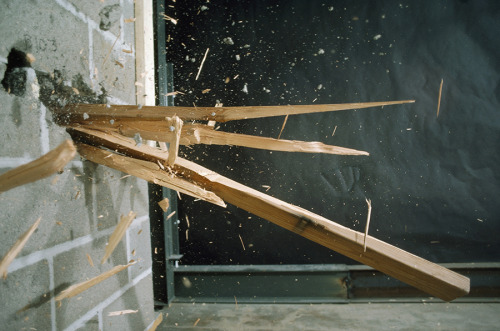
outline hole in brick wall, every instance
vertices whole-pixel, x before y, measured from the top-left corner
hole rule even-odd
[[[12,48],[7,58],[8,62],[4,77],[1,82],[3,87],[9,94],[13,94],[17,96],[24,96],[26,89],[27,73],[26,68],[31,68],[31,61],[27,54],[19,50]]]

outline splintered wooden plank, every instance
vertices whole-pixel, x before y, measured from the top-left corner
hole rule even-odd
[[[172,169],[176,174],[204,189],[213,192],[225,201],[252,213],[359,262],[370,266],[436,297],[449,301],[468,293],[470,284],[469,279],[441,266],[421,258],[375,238],[342,226],[321,216],[255,190],[182,158],[178,158]],[[148,146],[137,147],[130,139],[115,137],[111,134],[98,133],[94,136],[89,132],[80,131],[76,136],[85,139],[93,140],[103,146],[121,153],[152,162],[166,162],[162,152]],[[364,243],[366,237],[366,253],[364,249]]]
[[[7,191],[15,187],[30,183],[50,176],[54,173],[62,170],[67,163],[73,159],[76,154],[76,149],[71,140],[66,140],[57,147],[41,157],[33,161],[18,167],[0,175],[0,193]]]
[[[208,120],[220,122],[247,119],[278,116],[304,114],[335,111],[368,108],[410,103],[414,103],[414,100],[356,103],[308,105],[259,106],[225,107],[189,107],[167,106],[148,106],[126,105],[84,104],[70,104],[56,111],[58,115],[58,122],[63,123],[71,123],[84,121],[92,121],[102,119],[110,120],[115,119],[162,120],[166,117],[179,116],[183,121],[200,120]]]
[[[177,191],[212,203],[224,207],[226,206],[222,199],[212,192],[205,190],[194,184],[164,170],[156,163],[137,159],[120,155],[89,145],[77,143],[77,148],[80,155],[86,159],[109,167],[132,175],[152,183],[160,185]],[[167,162],[167,160],[162,160],[162,162]]]
[[[467,294],[471,283],[468,278],[375,238],[342,226],[323,217],[265,194],[229,179],[189,161],[179,158],[174,168],[192,181],[222,197],[225,201],[254,214],[357,261],[363,263],[445,301],[450,301]],[[366,253],[364,249],[364,242],[366,238]]]
[[[114,275],[124,270],[130,266],[136,262],[125,265],[118,265],[111,269],[93,278],[88,280],[71,286],[65,290],[60,293],[55,299],[57,301],[61,301],[64,299],[73,297],[94,286]]]
[[[22,236],[20,236],[13,246],[9,250],[5,255],[0,262],[0,275],[5,279],[7,278],[8,268],[9,266],[25,245],[30,237],[37,228],[41,220],[40,216],[35,222]]]
[[[320,153],[344,155],[369,155],[368,152],[336,146],[328,145],[318,142],[310,142],[291,140],[284,140],[271,138],[217,131],[204,125],[189,125],[183,132],[181,140],[181,144],[186,145],[196,144],[223,145],[231,145],[270,150],[277,151],[315,153]]]
[[[104,264],[116,247],[125,234],[128,228],[136,216],[136,212],[130,211],[128,215],[124,216],[122,215],[119,222],[115,228],[109,239],[108,243],[105,249],[105,253],[101,261],[101,264]]]

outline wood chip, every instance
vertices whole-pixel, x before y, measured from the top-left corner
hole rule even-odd
[[[288,114],[286,115],[284,120],[279,134],[277,139],[280,139],[282,133],[284,129],[289,115]]]
[[[65,290],[60,293],[55,299],[57,301],[61,301],[64,299],[73,297],[94,286],[114,275],[126,269],[134,263],[130,263],[126,265],[118,265],[111,269],[89,280],[71,286]]]
[[[194,323],[193,325],[194,327],[197,326],[197,325],[200,321],[202,319],[198,318]]]
[[[139,311],[137,310],[123,310],[119,311],[109,312],[108,315],[110,317],[114,316],[118,316],[122,315],[129,314],[137,313]]]
[[[337,128],[337,125],[336,125],[332,133],[332,135],[333,137],[335,133]]]
[[[169,199],[167,198],[164,199],[157,203],[165,213],[168,210],[169,206]]]
[[[8,268],[9,266],[25,245],[30,237],[34,232],[37,228],[41,220],[40,216],[35,222],[23,235],[21,235],[15,243],[9,250],[0,262],[0,275],[5,279],[7,278]]]
[[[205,94],[211,91],[211,89],[204,89],[203,91],[202,89],[202,94]]]
[[[164,20],[169,21],[173,23],[175,26],[178,22],[178,20],[171,17],[163,13],[162,14],[162,15],[164,19]]]
[[[92,259],[90,255],[88,254],[86,254],[87,259],[91,267],[94,267],[94,264]]]
[[[444,80],[442,79],[440,84],[438,97],[437,114],[437,118],[439,115],[440,108],[442,93],[442,89]]]
[[[207,57],[208,51],[209,53],[209,48],[207,48],[207,49],[204,56],[202,60],[197,74],[195,80],[198,80],[200,74],[204,63]]]
[[[104,264],[125,234],[127,229],[135,218],[137,213],[131,211],[125,216],[122,215],[118,224],[113,232],[110,236],[108,244],[105,249],[105,253],[101,261],[101,264]]]
[[[243,240],[240,234],[238,234],[240,240],[244,251],[246,250]]]
[[[371,215],[372,208],[370,199],[365,199],[368,206],[367,220],[366,223],[364,237],[364,242],[363,249],[364,247],[364,252],[366,252],[366,239],[368,235],[368,232]]]
[[[168,220],[176,214],[176,211],[173,211],[173,212],[169,214],[166,218],[166,220]]]
[[[131,23],[135,22],[136,18],[126,18],[128,19],[124,19],[124,23]]]

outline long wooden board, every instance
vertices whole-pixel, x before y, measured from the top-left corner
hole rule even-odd
[[[177,158],[176,163],[172,168],[176,175],[190,181],[198,186],[214,193],[225,201],[235,205],[254,214],[357,261],[372,267],[432,295],[447,301],[451,301],[468,293],[470,286],[469,279],[457,273],[370,236],[366,237],[366,250],[364,252],[365,234],[340,225],[323,217],[248,187],[182,158]],[[73,134],[88,139],[108,148],[132,157],[155,162],[166,162],[160,150],[147,146],[137,147],[132,140],[112,134],[98,133],[94,137],[91,131],[84,132],[74,129]]]
[[[102,119],[109,120],[123,119],[146,120],[163,120],[167,117],[179,116],[183,121],[200,120],[210,120],[219,122],[266,117],[326,112],[387,106],[400,104],[413,103],[415,100],[403,100],[401,101],[373,102],[357,103],[331,104],[305,105],[261,106],[225,107],[196,107],[125,105],[83,104],[70,104],[56,111],[58,115],[58,122],[61,124],[78,122],[84,119],[90,121]]]

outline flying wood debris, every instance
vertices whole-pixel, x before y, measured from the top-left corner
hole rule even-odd
[[[209,53],[209,48],[207,48],[207,49],[202,60],[197,74],[195,80],[198,80],[200,74],[204,63],[207,57],[208,51]]]
[[[61,301],[64,299],[73,297],[94,286],[114,275],[126,269],[134,263],[130,263],[126,265],[118,265],[111,269],[91,279],[71,286],[65,290],[60,293],[55,299],[57,301]]]
[[[169,21],[173,23],[175,26],[178,22],[178,20],[171,17],[163,13],[162,12],[163,19],[167,21]]]
[[[103,265],[112,253],[120,241],[125,234],[126,231],[136,216],[136,212],[131,211],[125,216],[122,215],[118,224],[115,228],[109,239],[108,244],[105,249],[105,253],[101,261]]]
[[[33,161],[6,172],[0,176],[0,193],[7,191],[15,187],[30,183],[50,176],[51,175],[62,170],[67,163],[73,159],[76,154],[76,149],[74,145],[70,140],[66,140],[56,148],[39,158]]]
[[[15,243],[2,259],[0,262],[0,276],[5,279],[7,278],[8,268],[9,266],[25,245],[30,237],[37,228],[41,220],[40,216],[35,222],[23,235],[21,235]]]
[[[288,114],[286,115],[284,120],[279,134],[277,139],[280,139],[282,133],[285,127],[289,115]]]
[[[147,331],[155,331],[157,328],[161,323],[163,319],[163,315],[164,314],[160,313],[151,326]]]
[[[94,267],[94,264],[92,259],[90,255],[88,254],[86,254],[87,259],[91,267]]]
[[[169,206],[169,199],[167,198],[164,199],[158,202],[158,204],[163,211],[166,212],[168,210]]]
[[[440,84],[438,98],[437,113],[437,117],[439,116],[440,106],[442,94],[442,89],[444,80],[442,79]]]

